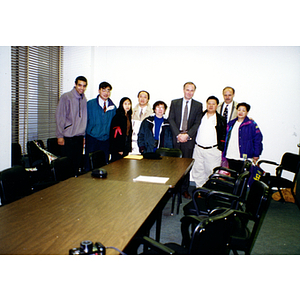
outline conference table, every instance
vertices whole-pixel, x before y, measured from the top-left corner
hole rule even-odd
[[[0,254],[56,254],[61,255],[68,254],[71,248],[79,247],[82,240],[89,240],[102,243],[106,247],[114,247],[122,251],[139,232],[147,232],[160,217],[163,208],[170,197],[169,189],[175,187],[189,171],[193,164],[193,159],[185,158],[162,157],[158,160],[143,159],[139,160],[125,158],[105,166],[108,175],[106,179],[92,177],[90,172],[77,177],[73,177],[0,208]],[[165,183],[135,182],[134,179],[140,175],[164,177],[169,178]],[[106,254],[120,254],[113,249],[108,249]]]

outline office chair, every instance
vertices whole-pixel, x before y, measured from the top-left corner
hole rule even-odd
[[[15,166],[4,170],[0,172],[0,196],[2,205],[8,204],[19,199],[31,194],[31,187],[29,175],[23,166]]]
[[[177,187],[169,190],[172,195],[172,199],[171,214],[172,216],[174,212],[175,201],[177,195],[178,200],[177,205],[177,214],[179,214],[179,209],[181,202],[182,204],[181,191],[181,183],[179,183]],[[182,152],[180,149],[174,148],[165,148],[161,147],[163,148],[158,148],[156,151],[156,153],[162,156],[175,157],[183,158],[182,157]]]
[[[37,167],[39,169],[43,169],[48,167],[49,166],[49,162],[46,154],[38,148],[34,141],[28,141],[27,144],[27,148],[29,163],[31,168]],[[38,143],[41,148],[46,149],[42,140],[37,140],[36,142]]]
[[[285,202],[281,189],[284,188],[290,188],[293,196],[296,202],[296,196],[294,192],[294,188],[296,183],[296,179],[299,172],[300,162],[300,155],[295,154],[287,152],[283,154],[280,164],[273,161],[263,160],[258,161],[257,165],[259,166],[262,164],[268,164],[272,165],[277,166],[275,170],[275,175],[271,175],[268,173],[264,178],[260,179],[267,184],[271,188],[277,188],[281,197],[280,201]],[[294,173],[293,181],[283,177],[283,171]]]
[[[233,182],[237,179],[238,175],[246,171],[250,171],[251,170],[252,162],[249,160],[245,160],[244,163],[242,170],[240,173],[235,170],[230,169],[225,167],[220,166],[213,169],[213,173],[209,176],[209,179],[217,178],[220,179],[229,180]],[[229,175],[225,175],[223,172],[229,173]]]
[[[229,254],[229,250],[230,238],[233,226],[234,216],[234,211],[229,209],[215,216],[200,218],[196,216],[186,216],[181,219],[182,245],[171,243],[162,244],[148,237],[137,238],[135,242],[135,253],[127,253],[130,254],[137,254],[139,245],[144,245],[144,250],[143,254],[151,255],[156,254],[178,254],[185,255],[183,254],[198,255]]]
[[[216,206],[228,207],[237,209],[245,200],[247,192],[247,184],[250,174],[247,170],[238,176],[235,182],[228,181],[221,179],[209,179],[202,187],[194,189],[192,196],[192,200],[183,207],[184,215],[208,215]],[[209,196],[217,191],[221,191],[229,195],[234,195],[238,197],[233,202],[231,197],[226,200],[224,197],[222,199],[212,198]],[[235,201],[238,199],[240,201]]]
[[[232,234],[231,238],[230,247],[234,254],[238,254],[238,251],[242,251],[246,254],[250,254],[252,250],[265,216],[268,209],[271,197],[269,197],[269,187],[264,183],[260,181],[254,181],[250,188],[249,194],[245,203],[245,211],[235,210],[235,220]],[[222,192],[219,193],[218,197],[222,197]],[[228,195],[224,195],[225,199],[229,197]],[[222,211],[222,208],[217,211]],[[234,198],[236,196],[231,196]]]
[[[71,161],[68,157],[60,157],[58,158],[52,162],[52,168],[54,179],[57,182],[63,181],[71,177],[74,177],[75,175],[72,162]]]
[[[25,166],[25,162],[24,162],[22,154],[21,145],[18,143],[12,143],[11,154],[11,165],[14,166],[18,165],[23,166]]]
[[[94,170],[95,169],[100,168],[105,165],[106,165],[106,159],[104,151],[100,150],[99,150],[89,153],[90,169],[90,170]]]

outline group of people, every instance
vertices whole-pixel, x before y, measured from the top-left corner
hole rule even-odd
[[[171,101],[169,117],[164,117],[168,105],[162,101],[156,101],[151,109],[149,102],[150,98],[149,92],[143,90],[138,93],[138,103],[133,109],[131,99],[127,97],[121,98],[118,109],[110,98],[112,87],[109,83],[105,82],[100,83],[98,96],[94,99],[87,101],[84,93],[87,86],[87,78],[80,76],[75,79],[75,86],[71,91],[62,95],[58,104],[56,113],[57,135],[58,144],[65,146],[65,155],[71,158],[74,168],[75,174],[78,174],[81,162],[83,149],[85,142],[85,170],[89,171],[89,153],[99,150],[104,151],[107,163],[115,161],[131,153],[139,154],[152,153],[159,148],[180,148],[183,157],[194,158],[195,162],[192,169],[192,175],[197,187],[201,186],[205,183],[215,167],[225,165],[239,172],[245,159],[252,159],[255,164],[262,151],[262,134],[255,121],[247,117],[251,105],[244,102],[240,103],[233,101],[235,90],[231,87],[224,87],[223,92],[224,102],[220,103],[218,97],[210,96],[206,101],[206,108],[203,112],[203,104],[193,98],[197,86],[192,82],[185,83],[183,87],[183,97]],[[188,199],[192,197],[188,194],[189,181],[189,173],[185,178],[182,186],[183,196]]]

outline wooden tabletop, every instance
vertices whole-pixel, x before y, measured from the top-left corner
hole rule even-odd
[[[88,239],[94,242],[100,241],[104,246],[114,246],[122,251],[161,199],[167,192],[169,186],[154,184],[114,181],[102,179],[95,179],[90,176],[86,177],[71,178],[58,184],[0,208],[0,254],[68,254],[69,249],[80,246],[80,242]],[[120,254],[111,249],[107,254]]]
[[[161,200],[167,198],[168,187],[174,187],[179,180],[189,171],[193,163],[193,159],[164,157],[160,160],[154,160],[144,159],[140,160],[122,159],[104,167],[108,173],[107,179],[93,178],[90,173],[74,178],[69,179],[0,208],[0,254],[68,254],[69,249],[80,246],[80,242],[87,239],[96,242],[100,242],[107,247],[113,246],[122,251],[149,218],[153,219],[153,214],[159,215],[158,206],[161,213]],[[133,182],[133,179],[140,175],[166,177],[170,178],[165,184],[160,184]],[[108,250],[107,254],[120,254],[114,250]]]
[[[165,183],[170,187],[174,187],[183,176],[186,175],[191,168],[193,164],[194,160],[190,158],[164,157],[161,159],[143,159],[139,160],[131,159],[122,159],[101,168],[107,170],[107,179],[112,180],[132,182],[134,178],[135,178],[141,175],[146,176],[151,176],[166,177],[170,179]]]

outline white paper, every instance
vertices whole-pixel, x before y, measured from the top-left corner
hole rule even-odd
[[[159,183],[164,184],[170,179],[166,177],[149,176],[143,176],[141,175],[133,179],[134,183],[135,182],[137,181],[142,182]]]

